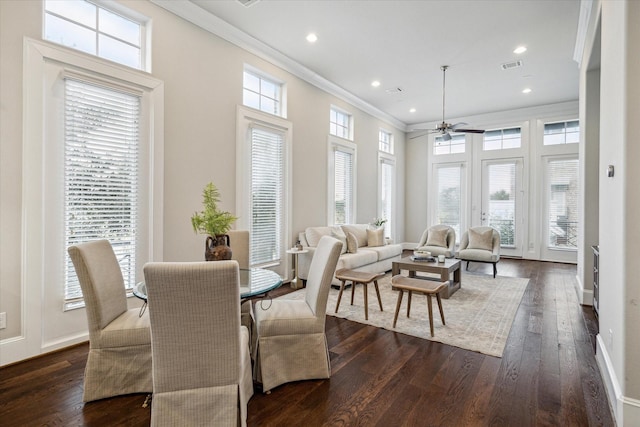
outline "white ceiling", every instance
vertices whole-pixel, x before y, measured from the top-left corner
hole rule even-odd
[[[579,67],[573,59],[580,8],[580,0],[422,0],[405,1],[261,0],[247,7],[236,0],[189,0],[205,10],[374,107],[408,125],[442,120],[442,65],[448,65],[446,91],[446,119],[574,100],[578,99]],[[503,71],[500,64],[523,60],[523,67]],[[314,44],[309,44],[304,37],[310,32],[316,33],[319,40]],[[513,51],[519,44],[529,48],[523,55],[516,55]],[[400,87],[403,92],[389,94],[386,90]],[[380,80],[381,86],[377,88],[371,86],[372,80]],[[532,93],[524,95],[522,89],[532,88]]]

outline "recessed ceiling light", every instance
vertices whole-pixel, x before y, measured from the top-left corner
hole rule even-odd
[[[315,43],[317,40],[318,39],[316,34],[314,33],[310,33],[306,36],[306,40],[310,43]]]
[[[524,46],[518,46],[513,52],[517,54],[521,54],[525,52],[528,49]]]
[[[381,83],[379,82],[381,81],[374,80],[373,82],[372,80],[371,86],[375,87],[379,87]]]
[[[531,92],[533,90],[529,88],[526,88],[522,90],[522,93],[527,94]]]
[[[408,111],[411,113],[415,113],[416,111],[416,109],[414,108],[412,108]]]

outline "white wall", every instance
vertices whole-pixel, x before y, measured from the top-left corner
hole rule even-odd
[[[640,322],[640,282],[635,264],[640,250],[638,216],[640,205],[638,160],[640,153],[636,139],[638,118],[640,114],[640,63],[637,47],[640,42],[640,32],[637,24],[640,20],[640,4],[634,1],[594,2],[587,46],[592,46],[597,38],[596,26],[599,18],[601,25],[599,117],[599,163],[597,168],[587,172],[599,176],[599,215],[600,277],[600,301],[599,334],[597,338],[597,356],[617,423],[621,426],[640,426],[640,347],[638,339],[638,326]],[[582,63],[583,79],[597,53],[586,48]],[[582,85],[580,96],[585,98],[584,109],[589,107],[594,96],[586,85]],[[614,165],[616,175],[607,178],[606,170],[609,165]]]
[[[122,4],[152,19],[152,76],[164,82],[164,208],[159,216],[164,216],[163,239],[164,261],[203,260],[204,236],[194,234],[189,220],[193,212],[201,208],[201,192],[206,182],[213,181],[221,191],[223,209],[236,213],[236,106],[242,102],[242,73],[245,62],[286,82],[288,97],[288,118],[293,124],[292,245],[298,232],[306,227],[326,224],[327,140],[330,105],[337,105],[353,114],[358,157],[357,222],[369,222],[377,213],[377,175],[378,129],[382,127],[393,133],[396,147],[398,178],[398,217],[404,218],[404,133],[387,121],[379,119],[234,45],[192,24],[149,2],[126,0]],[[0,312],[7,312],[7,328],[0,331],[0,365],[48,351],[87,337],[85,324],[80,322],[64,327],[56,325],[47,332],[57,337],[57,345],[43,347],[40,327],[26,337],[29,344],[18,359],[9,357],[8,348],[15,345],[25,331],[26,320],[40,318],[43,302],[30,303],[21,313],[25,294],[40,294],[41,289],[26,289],[45,285],[23,282],[23,274],[32,267],[23,263],[23,253],[34,249],[21,244],[23,204],[21,199],[23,132],[23,37],[41,39],[42,1],[2,0],[0,4],[0,162],[0,199],[2,210],[0,218]],[[405,237],[401,225],[394,237],[401,241]],[[50,320],[45,317],[41,321],[44,325]]]

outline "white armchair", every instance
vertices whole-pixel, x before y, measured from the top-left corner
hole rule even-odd
[[[424,231],[416,249],[429,251],[433,256],[444,255],[448,258],[454,257],[455,253],[456,234],[454,229],[447,225],[440,224],[429,227]]]
[[[456,254],[457,258],[467,261],[466,268],[468,269],[469,261],[488,263],[493,264],[493,276],[495,279],[497,272],[497,264],[500,259],[500,233],[492,227],[481,226],[479,227],[471,228],[466,232],[462,236],[458,252]]]

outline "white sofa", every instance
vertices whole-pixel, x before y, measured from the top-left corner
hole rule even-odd
[[[382,246],[369,246],[367,230],[373,230],[369,224],[350,224],[341,226],[309,227],[303,232],[299,233],[299,239],[302,246],[309,252],[298,255],[298,274],[301,280],[307,280],[310,265],[317,245],[321,237],[327,235],[343,241],[343,247],[336,267],[336,271],[343,268],[360,271],[379,273],[391,270],[393,261],[397,261],[401,258],[402,250],[402,244],[389,244],[385,241]],[[347,252],[346,237],[349,232],[357,239],[357,250],[353,253]],[[339,285],[339,281],[333,277],[332,284]]]

